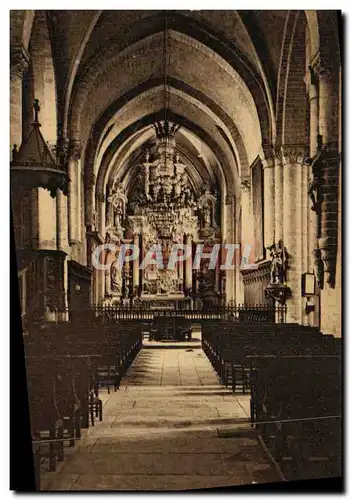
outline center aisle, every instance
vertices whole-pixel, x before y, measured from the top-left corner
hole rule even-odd
[[[103,408],[103,421],[88,430],[74,452],[67,459],[46,489],[95,490],[181,490],[249,484],[253,482],[270,482],[282,480],[263,451],[248,423],[249,396],[236,396],[221,385],[201,347],[195,345],[181,348],[146,347],[142,349],[122,382],[120,390],[110,395]]]

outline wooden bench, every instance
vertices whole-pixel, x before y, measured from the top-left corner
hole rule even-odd
[[[289,463],[291,478],[300,477],[310,462],[326,463],[327,473],[340,474],[341,444],[341,356],[303,356],[269,357],[251,356],[250,361],[252,370],[251,385],[251,421],[261,433],[264,440],[276,460],[282,463]]]

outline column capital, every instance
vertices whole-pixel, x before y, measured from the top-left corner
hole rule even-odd
[[[235,195],[231,194],[227,194],[229,195],[226,195],[225,201],[225,205],[233,205],[235,202]]]
[[[104,203],[106,201],[105,194],[103,193],[99,193],[101,194],[97,194],[96,197],[96,201],[102,203]]]
[[[30,57],[28,51],[22,46],[13,46],[10,50],[10,76],[11,80],[22,79],[29,66]]]
[[[81,143],[79,139],[74,139],[76,140],[71,140],[69,141],[68,152],[68,160],[78,161],[81,157],[81,152],[82,148]]]
[[[273,146],[270,144],[263,143],[261,149],[262,164],[264,169],[267,168],[271,168],[275,166],[275,152]]]
[[[305,161],[308,156],[309,149],[308,145],[294,144],[289,144],[281,147],[280,152],[276,155],[282,165],[286,165],[305,164]]]
[[[244,192],[250,192],[251,188],[251,182],[248,180],[243,180],[241,183],[241,190]]]
[[[320,53],[317,53],[315,57],[312,60],[309,67],[315,77],[321,82],[332,83],[333,81],[338,79],[337,71],[334,71],[330,68],[325,65],[321,59]]]

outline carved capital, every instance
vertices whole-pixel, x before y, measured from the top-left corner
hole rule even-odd
[[[273,145],[263,143],[262,146],[262,152],[261,154],[262,158],[262,162],[263,168],[270,168],[274,167],[276,157],[275,152],[272,146]]]
[[[326,66],[321,59],[320,54],[318,52],[311,62],[309,67],[315,76],[320,82],[331,83],[338,79],[337,72]]]
[[[248,180],[243,180],[241,183],[241,190],[244,192],[250,192],[251,186],[251,182]]]
[[[235,203],[235,195],[231,194],[230,194],[226,196],[225,200],[225,204],[228,205],[234,205]]]
[[[72,140],[69,142],[68,155],[68,161],[72,160],[74,161],[78,161],[81,157],[81,144],[80,140]]]
[[[12,47],[10,54],[10,77],[12,81],[18,79],[22,79],[24,74],[27,70],[29,65],[30,57],[26,49],[22,46]]]
[[[308,152],[309,148],[307,145],[293,144],[289,144],[291,145],[286,145],[282,146],[281,151],[281,161],[283,165],[292,165],[301,164],[301,165],[305,164],[305,161],[308,156]]]
[[[106,200],[105,194],[103,193],[99,193],[101,194],[97,194],[96,197],[96,201],[102,203],[104,203]]]

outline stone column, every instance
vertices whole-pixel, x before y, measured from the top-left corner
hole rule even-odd
[[[56,190],[56,220],[57,242],[57,249],[67,252],[68,248],[68,238],[67,215],[67,198],[58,187]]]
[[[97,228],[100,234],[104,237],[105,237],[105,227],[106,207],[105,195],[101,194],[96,197],[96,201],[97,207],[96,205],[97,219]]]
[[[297,322],[301,324],[303,315],[302,310],[301,281],[301,255],[302,251],[301,244],[302,239],[301,234],[302,230],[301,225],[301,183],[302,170],[304,167],[305,154],[303,146],[283,146],[282,151],[282,159],[284,167],[283,178],[283,197],[284,201],[283,212],[283,242],[286,249],[288,258],[287,281],[287,285],[291,291],[291,296],[287,301],[287,322]]]
[[[184,288],[185,294],[189,294],[191,290],[192,286],[192,262],[191,255],[185,262],[185,266],[184,270],[185,270],[184,284]],[[185,237],[185,244],[191,246],[192,244],[192,237],[190,234],[186,234]]]
[[[227,195],[225,200],[226,206],[226,226],[225,239],[224,243],[233,244],[237,244],[236,231],[236,197],[232,194]],[[227,301],[236,301],[236,271],[238,266],[236,265],[234,270],[226,270],[226,295]],[[235,254],[235,265],[238,262],[237,254]]]
[[[251,182],[247,180],[241,182],[241,195],[242,217],[242,230],[241,241],[242,245],[248,244],[253,246],[254,231],[253,222],[252,206],[251,187]],[[244,248],[241,249],[244,251]]]
[[[10,147],[11,152],[15,143],[18,150],[22,141],[22,79],[25,72],[27,71],[29,62],[29,54],[23,46],[16,47],[11,47],[10,60]]]
[[[93,214],[95,211],[95,195],[96,175],[92,172],[86,176],[84,204],[85,204],[85,216],[86,226],[91,228],[93,224]],[[80,189],[79,190],[79,198],[81,201],[81,182],[79,182]]]
[[[71,141],[69,145],[68,158],[68,176],[70,181],[68,184],[68,203],[69,239],[70,244],[75,244],[80,242],[80,224],[81,226],[80,209],[81,205],[80,201],[80,169],[81,147],[80,141]]]
[[[139,282],[139,256],[137,259],[133,260],[132,268],[133,280],[133,295],[140,295]],[[140,249],[140,234],[138,233],[134,233],[133,236],[133,245]]]
[[[303,171],[303,189],[305,193],[306,203],[306,226],[307,230],[306,239],[308,242],[303,241],[303,249],[307,242],[307,246],[305,261],[305,269],[309,272],[314,272],[315,260],[315,251],[318,247],[317,229],[318,219],[316,212],[311,209],[311,202],[307,194],[309,185],[313,179],[312,168],[306,165]],[[319,104],[316,78],[313,72],[310,68],[305,77],[305,81],[310,107],[310,143],[309,156],[314,157],[317,152],[317,139],[319,131]],[[315,310],[308,314],[305,323],[314,326],[319,326],[319,291],[316,278],[316,296],[309,298],[309,303],[314,306]]]
[[[335,284],[337,241],[338,197],[338,185],[339,163],[338,140],[338,95],[338,86],[337,77],[339,76],[320,67],[318,68],[319,84],[319,130],[322,137],[323,145],[326,149],[323,159],[323,171],[322,173],[324,181],[321,189],[322,195],[321,218],[321,233],[319,241],[319,246],[324,266],[326,282],[333,289]]]
[[[267,247],[271,245],[275,239],[275,160],[272,152],[265,152],[265,156],[262,161],[264,174],[264,246]]]
[[[277,242],[283,239],[283,166],[282,159],[280,154],[276,155],[276,160],[274,170],[274,174],[275,182],[274,180],[275,212],[275,238],[276,242]]]
[[[238,264],[242,271],[243,255],[252,255],[252,252],[254,241],[253,214],[252,215],[251,183],[248,179],[241,182],[241,216],[242,220],[241,225],[241,252],[240,261]],[[245,303],[245,287],[242,274],[240,272],[240,279],[237,299],[238,303]],[[251,245],[251,254],[247,254],[247,245]],[[252,263],[247,260],[246,264]]]

